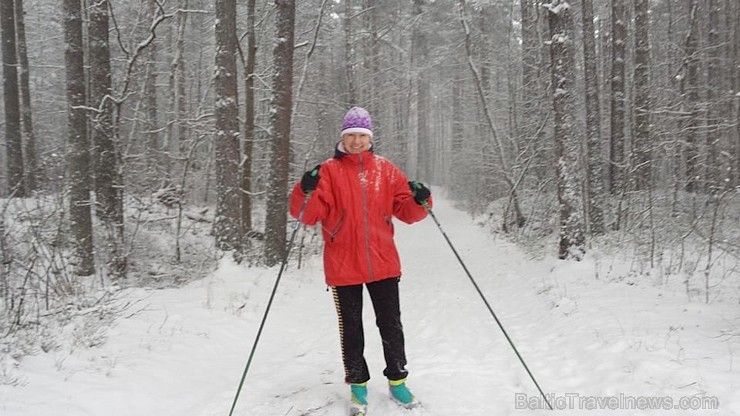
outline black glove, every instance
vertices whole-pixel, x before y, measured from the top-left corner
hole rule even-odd
[[[411,189],[412,194],[416,203],[421,205],[425,205],[431,194],[430,191],[426,186],[419,182],[415,181],[409,181],[408,183]]]
[[[313,191],[317,188],[320,177],[319,172],[321,165],[319,164],[309,171],[305,172],[301,180],[301,188],[303,192],[307,194]]]

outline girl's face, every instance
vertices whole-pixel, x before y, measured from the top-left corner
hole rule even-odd
[[[366,150],[368,150],[370,142],[370,136],[366,134],[360,133],[345,133],[342,137],[344,148],[348,153],[353,154],[358,154]]]

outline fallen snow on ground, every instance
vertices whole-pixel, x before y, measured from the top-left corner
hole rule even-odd
[[[733,358],[740,353],[740,309],[736,303],[690,304],[678,286],[650,284],[635,284],[597,279],[597,264],[592,255],[581,262],[565,262],[554,259],[532,260],[511,244],[486,234],[466,215],[438,197],[435,213],[549,400],[564,414],[645,415],[740,415],[740,364]],[[7,416],[217,416],[227,416],[279,268],[248,268],[224,259],[215,273],[182,288],[158,290],[133,289],[121,293],[121,301],[136,302],[107,332],[107,342],[89,350],[64,346],[50,352],[23,358],[15,372],[22,382],[20,386],[0,386],[0,414]],[[409,364],[409,385],[424,405],[412,411],[399,408],[388,399],[380,339],[373,323],[372,308],[366,303],[366,354],[373,378],[369,384],[370,415],[401,415],[478,416],[552,413],[532,408],[545,406],[534,385],[431,219],[412,226],[397,224],[397,239],[404,269],[401,298]],[[346,415],[348,390],[343,377],[333,301],[323,282],[321,258],[310,258],[299,271],[291,263],[283,277],[234,414],[246,416]],[[717,409],[679,410],[717,405]],[[657,410],[639,408],[659,405]]]

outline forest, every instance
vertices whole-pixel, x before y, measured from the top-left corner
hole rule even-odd
[[[740,3],[735,0],[260,0],[62,0],[2,0],[2,137],[0,156],[0,333],[13,343],[33,333],[33,344],[43,344],[46,321],[68,319],[76,310],[105,315],[121,311],[101,307],[121,286],[168,287],[203,277],[223,255],[248,264],[272,266],[284,261],[292,220],[286,215],[289,190],[303,171],[333,155],[342,115],[353,105],[365,106],[373,117],[375,151],[459,205],[492,234],[516,242],[534,255],[577,261],[593,252],[620,256],[630,267],[629,275],[613,276],[616,280],[680,281],[688,301],[710,303],[725,296],[738,297],[740,281]],[[290,257],[299,262],[320,244],[315,230],[305,230]]]

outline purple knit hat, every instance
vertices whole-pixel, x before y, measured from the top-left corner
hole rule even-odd
[[[360,133],[369,135],[372,139],[373,133],[372,121],[369,112],[362,107],[352,107],[346,114],[343,120],[342,126],[341,135],[348,133]]]

